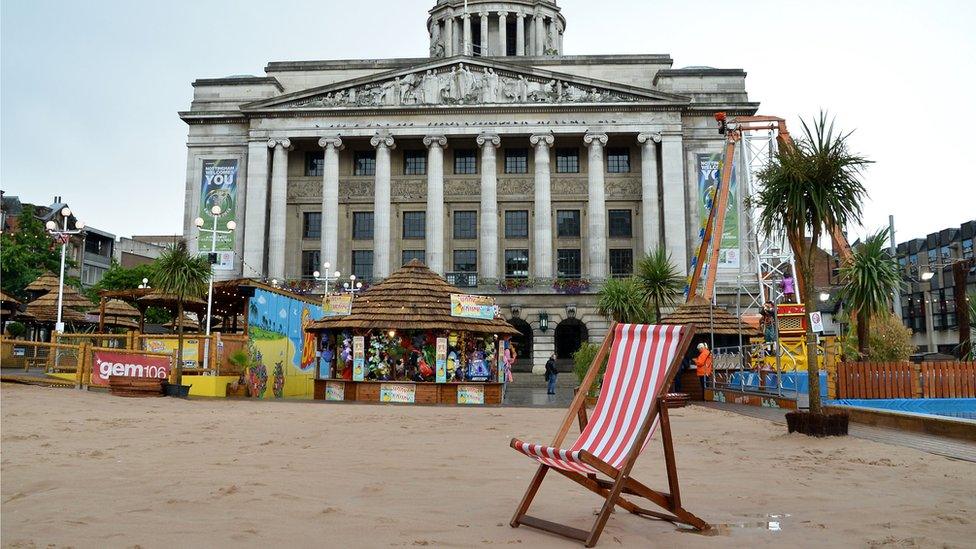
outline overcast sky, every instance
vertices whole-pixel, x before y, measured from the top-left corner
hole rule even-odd
[[[47,203],[60,194],[88,224],[119,235],[179,233],[182,221],[186,158],[186,127],[176,113],[189,108],[194,78],[261,73],[267,61],[428,56],[425,17],[434,0],[330,0],[274,2],[259,0],[132,1],[2,0],[2,140],[0,144],[0,185],[26,202]],[[864,178],[871,195],[860,234],[886,225],[888,214],[895,214],[899,242],[976,218],[976,188],[972,165],[976,119],[974,60],[976,56],[976,2],[969,0],[672,1],[650,0],[559,0],[567,21],[566,54],[668,53],[677,67],[696,65],[746,69],[749,98],[762,103],[761,113],[785,116],[791,124],[827,108],[844,129],[854,129],[853,148],[877,161]]]

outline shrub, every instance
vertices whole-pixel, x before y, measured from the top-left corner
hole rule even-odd
[[[916,350],[916,346],[911,341],[913,333],[911,329],[904,326],[900,318],[889,312],[884,312],[873,316],[870,328],[868,352],[864,359],[877,362],[894,362],[907,361]],[[845,360],[858,360],[859,356],[856,333],[856,319],[851,321],[851,327],[843,342],[843,353]]]
[[[7,332],[10,336],[10,337],[15,339],[23,336],[26,332],[26,326],[19,322],[13,321],[7,323]]]
[[[573,354],[574,368],[574,372],[577,377],[578,381],[581,384],[590,366],[598,353],[600,346],[589,342],[584,342],[578,350]],[[598,393],[607,364],[606,357],[600,366],[599,377],[590,392],[590,396],[596,396]]]

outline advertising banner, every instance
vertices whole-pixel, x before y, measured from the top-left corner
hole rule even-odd
[[[337,295],[326,295],[323,299],[323,317],[330,317],[347,316],[351,314],[352,308],[352,294],[339,294]]]
[[[183,368],[195,368],[199,367],[199,351],[200,341],[195,338],[184,338],[183,343],[183,353],[182,362]],[[144,342],[144,350],[148,352],[158,353],[175,354],[178,349],[178,340],[175,338],[167,338],[163,339],[146,339]]]
[[[484,386],[476,385],[459,385],[457,392],[457,403],[463,405],[473,405],[484,404]]]
[[[355,336],[353,339],[353,381],[364,381],[365,371],[365,343],[364,336]]]
[[[436,383],[447,383],[447,351],[448,339],[443,337],[436,339]]]
[[[111,351],[93,351],[93,364],[90,383],[94,385],[109,386],[109,376],[126,376],[152,378],[167,379],[169,375],[171,366],[171,358],[164,356],[151,356]]]
[[[728,205],[721,239],[715,237],[712,241],[718,243],[719,251],[718,268],[738,268],[740,259],[739,238],[739,213],[737,197],[738,191],[735,170],[733,169],[731,178]],[[716,193],[720,180],[723,161],[723,153],[697,154],[698,174],[699,210],[703,226],[709,214],[708,203],[716,197]]]
[[[459,294],[451,294],[451,316],[458,317],[491,320],[495,318],[497,308],[493,298],[486,296],[482,296]]]
[[[820,333],[824,332],[824,327],[822,315],[818,310],[809,314],[812,330],[815,332]]]
[[[380,390],[380,401],[392,403],[414,403],[416,386],[412,384],[402,384],[382,383]]]
[[[238,159],[204,159],[202,162],[200,215],[205,221],[205,229],[213,229],[213,217],[210,209],[215,205],[220,206],[222,212],[218,219],[217,230],[226,230],[226,223],[231,220],[237,221],[237,193]],[[229,234],[218,234],[216,242],[217,262],[214,266],[214,270],[234,270],[234,233]],[[201,253],[210,253],[210,233],[202,233],[198,248]]]
[[[325,392],[325,400],[330,401],[344,401],[344,388],[345,384],[340,382],[327,382]]]

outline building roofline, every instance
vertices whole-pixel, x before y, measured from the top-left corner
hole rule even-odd
[[[669,54],[627,54],[623,55],[572,55],[550,56],[499,56],[479,57],[475,59],[491,60],[520,65],[554,65],[577,64],[586,65],[609,64],[664,64],[671,65],[673,61]],[[362,59],[287,61],[270,61],[265,68],[265,72],[308,71],[334,69],[394,69],[421,63],[426,63],[439,58],[423,57],[412,58]]]
[[[193,81],[191,85],[194,87],[209,86],[248,86],[269,84],[275,86],[280,92],[285,90],[276,77],[266,76],[262,77],[254,76],[232,76],[221,78],[200,78]]]
[[[664,69],[656,73],[652,83],[655,86],[660,78],[666,78],[678,76],[694,77],[739,76],[744,78],[747,76],[747,72],[739,68],[724,69],[716,68],[686,68],[682,69]]]

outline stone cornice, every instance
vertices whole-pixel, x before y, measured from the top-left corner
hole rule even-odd
[[[652,84],[656,86],[660,78],[683,77],[713,77],[732,76],[745,78],[748,74],[742,69],[735,68],[729,69],[705,68],[701,68],[667,69],[662,69],[655,74]]]
[[[193,87],[218,86],[243,86],[266,85],[271,85],[275,87],[280,91],[285,91],[277,78],[268,76],[263,77],[253,76],[232,76],[234,77],[216,78],[202,78],[194,80],[191,85]]]
[[[625,55],[572,55],[550,56],[524,56],[488,57],[479,59],[497,59],[516,65],[584,65],[635,64],[672,65],[673,61],[669,54],[627,54]],[[314,71],[319,70],[364,69],[391,70],[421,64],[432,60],[427,57],[412,58],[366,59],[286,61],[269,62],[265,68],[265,72]]]

